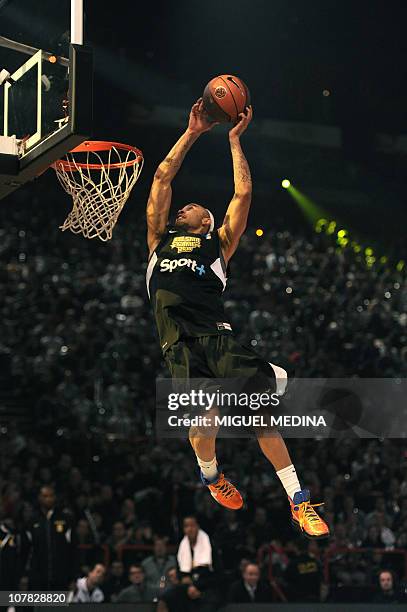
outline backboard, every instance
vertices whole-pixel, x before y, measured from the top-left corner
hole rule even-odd
[[[91,48],[84,46],[84,23],[83,0],[23,0],[0,0],[0,199],[40,174],[54,162],[90,136],[92,113],[92,82],[93,70]]]

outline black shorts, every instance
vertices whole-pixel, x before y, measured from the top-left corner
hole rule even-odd
[[[213,336],[192,337],[181,339],[170,347],[165,354],[165,361],[173,379],[234,379],[241,382],[245,381],[245,391],[249,390],[259,392],[267,391],[283,393],[287,382],[287,374],[285,370],[269,363],[250,348],[240,345],[235,339],[233,335],[211,335]]]

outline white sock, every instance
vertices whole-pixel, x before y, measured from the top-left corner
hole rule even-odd
[[[301,490],[301,488],[296,472],[295,468],[292,464],[276,472],[288,496],[293,499],[295,493]]]
[[[285,393],[288,382],[288,376],[287,371],[279,366],[275,365],[276,364],[269,363],[274,372],[276,379],[276,391],[277,395],[281,396]]]
[[[212,480],[218,475],[216,454],[212,461],[202,461],[197,455],[197,462],[200,467],[204,477],[208,480]]]

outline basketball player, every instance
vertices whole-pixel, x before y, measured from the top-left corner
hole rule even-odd
[[[234,178],[234,194],[220,228],[215,231],[213,215],[204,205],[190,202],[178,211],[173,229],[167,227],[172,195],[172,182],[190,148],[203,133],[209,131],[214,125],[204,110],[201,98],[192,107],[187,128],[156,170],[147,205],[147,215],[149,259],[146,279],[164,358],[173,378],[232,378],[245,379],[253,377],[264,382],[263,390],[283,384],[284,390],[287,377],[285,370],[264,361],[255,352],[241,346],[235,340],[231,325],[226,318],[221,297],[225,287],[227,265],[237,248],[241,236],[245,230],[251,202],[252,184],[249,166],[241,147],[240,138],[247,128],[252,118],[252,108],[249,106],[229,132]],[[311,538],[323,538],[329,535],[329,528],[311,505],[309,491],[301,487],[284,441],[275,428],[270,435],[256,435],[261,449],[273,466],[289,498],[293,524]],[[224,507],[235,510],[242,507],[243,501],[238,489],[227,480],[218,466],[215,449],[215,438],[190,431],[190,441],[196,455],[202,481],[209,489],[215,500]]]

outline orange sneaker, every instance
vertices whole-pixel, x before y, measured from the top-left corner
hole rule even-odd
[[[231,510],[235,510],[240,509],[243,505],[243,500],[241,495],[235,486],[227,480],[225,478],[223,473],[219,474],[214,482],[207,481],[201,473],[201,481],[208,487],[213,498],[221,505]]]
[[[330,534],[328,525],[325,522],[317,513],[313,508],[324,504],[317,504],[311,505],[310,500],[310,494],[309,490],[305,489],[295,493],[293,501],[289,498],[292,516],[292,522],[294,526],[302,531],[307,538],[314,539],[323,539],[329,537]]]

